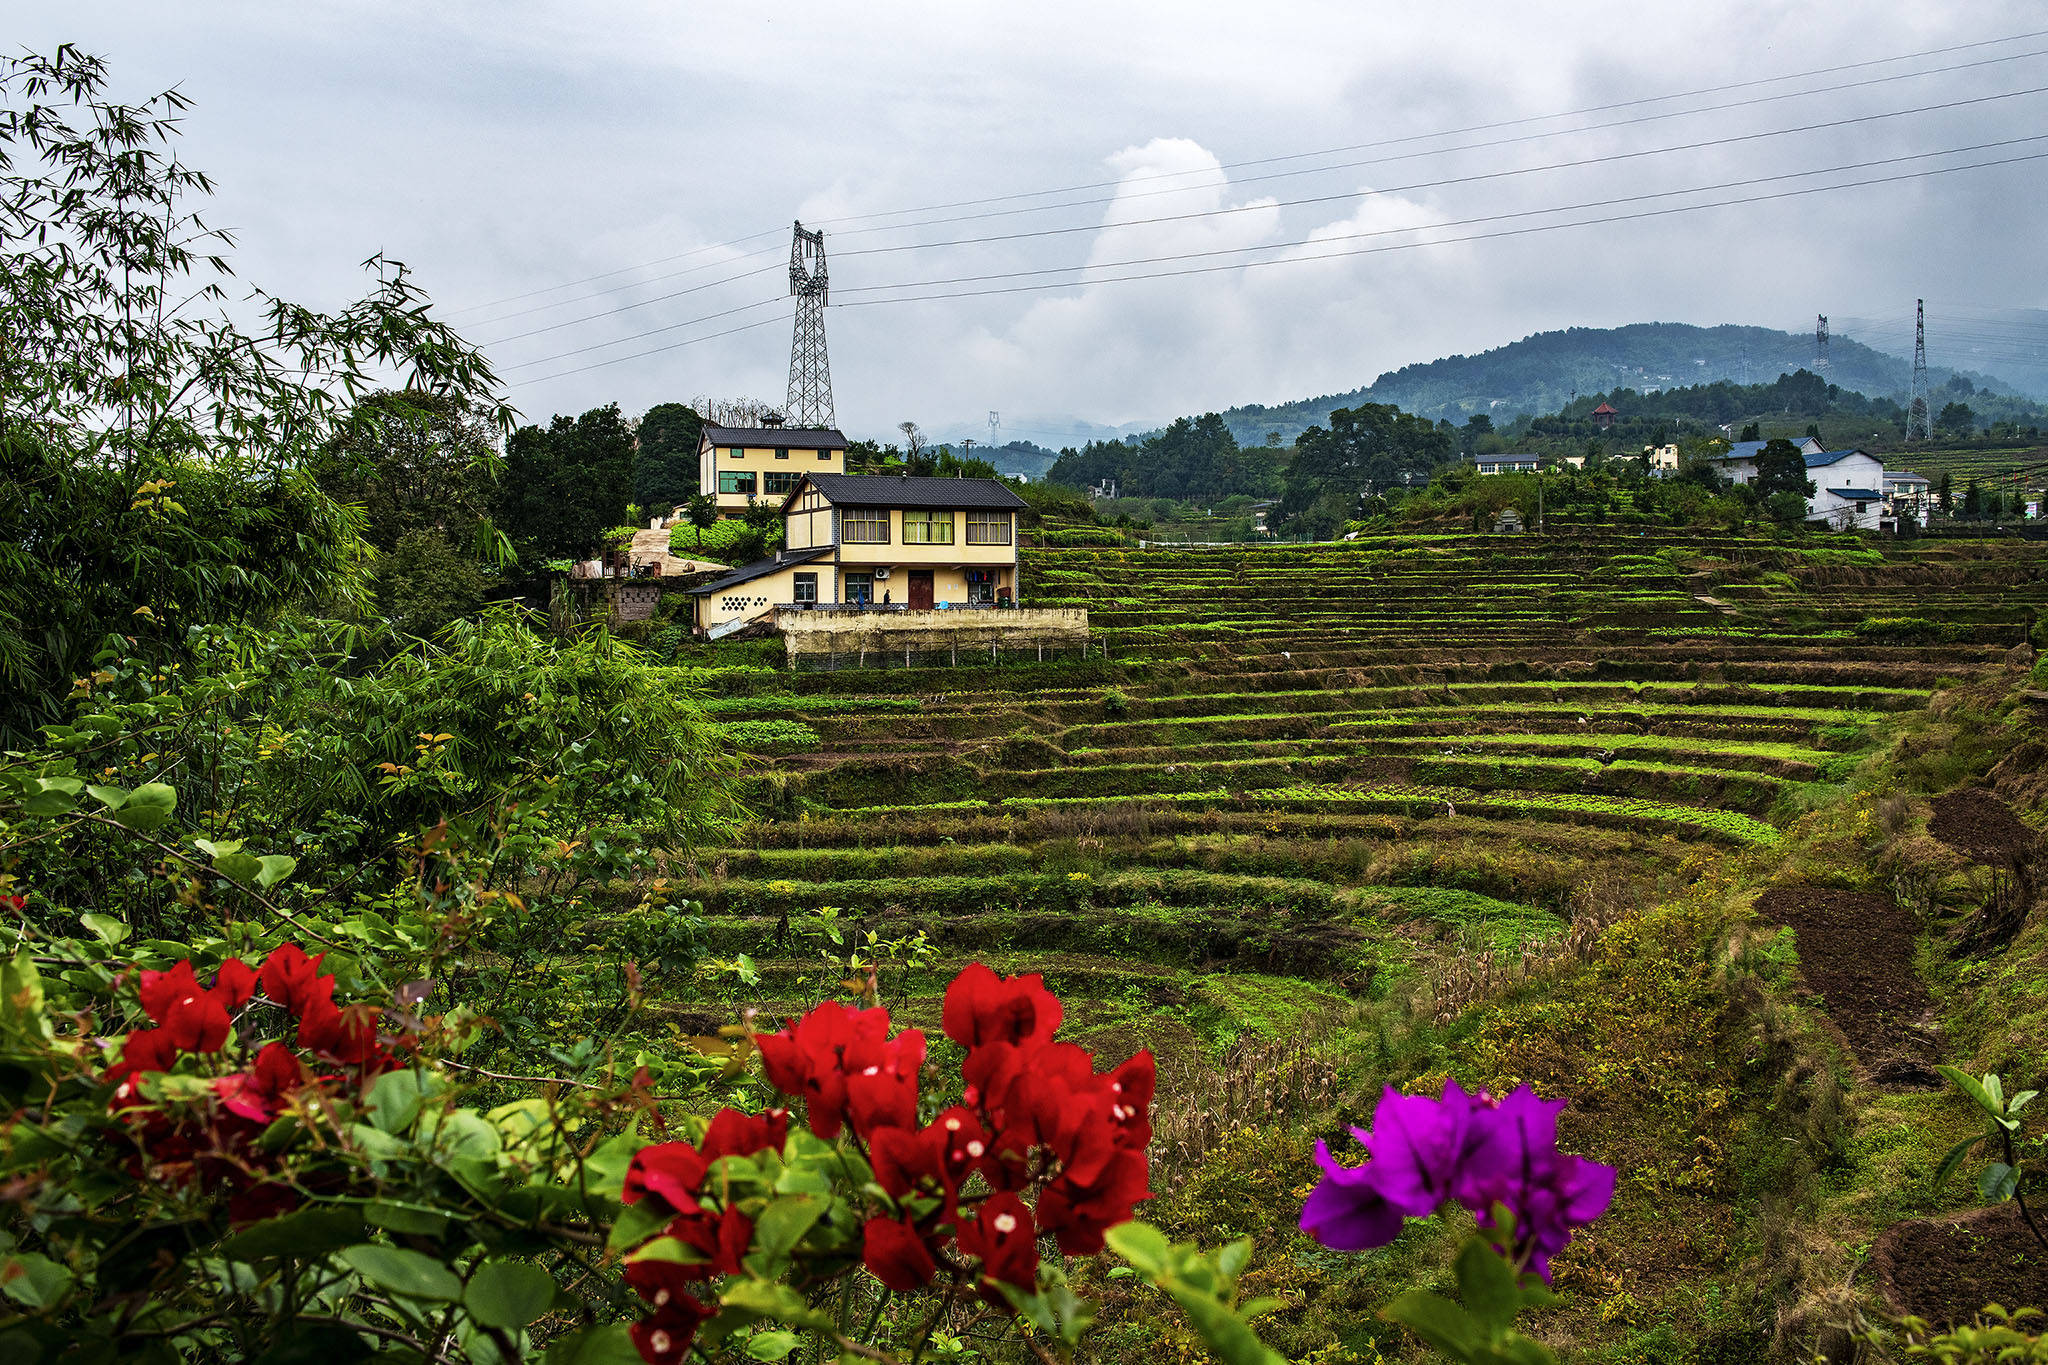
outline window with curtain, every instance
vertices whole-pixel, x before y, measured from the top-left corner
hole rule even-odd
[[[903,514],[903,540],[905,544],[951,544],[954,540],[954,519],[952,511],[906,510]]]
[[[841,542],[848,544],[885,544],[890,542],[889,518],[886,509],[848,508],[842,510],[840,518]]]
[[[966,543],[982,545],[1009,545],[1012,539],[1012,514],[1007,511],[974,511],[967,514]]]

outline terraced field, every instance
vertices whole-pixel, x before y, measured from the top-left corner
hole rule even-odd
[[[713,708],[751,758],[763,819],[686,870],[717,954],[751,964],[732,979],[729,1004],[790,1009],[837,982],[854,950],[883,960],[883,993],[914,1021],[933,1023],[938,986],[970,956],[1004,969],[1042,969],[1070,1005],[1071,1031],[1113,1054],[1145,1043],[1184,1063],[1414,984],[1488,949],[1507,950],[1681,886],[1715,858],[1776,840],[1779,828],[1847,777],[1896,715],[2003,659],[2048,599],[2040,547],[1920,542],[1875,552],[1859,542],[1584,536],[1567,541],[1451,536],[1289,547],[1161,550],[1068,545],[1026,553],[1027,600],[1088,607],[1106,656],[1057,665],[812,674],[721,667]],[[676,1008],[694,1033],[731,1021],[731,1011]]]

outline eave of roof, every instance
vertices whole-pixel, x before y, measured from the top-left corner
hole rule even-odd
[[[830,554],[832,547],[824,546],[806,550],[786,551],[742,567],[711,582],[690,590],[693,595],[707,595],[746,583],[786,568],[811,562]]]
[[[1843,499],[1864,501],[1879,500],[1882,495],[1877,490],[1831,488],[1827,490],[1830,494]]]
[[[1029,505],[999,480],[891,475],[851,475],[811,472],[787,495],[782,506],[786,513],[806,483],[817,488],[833,506],[852,506],[960,510],[1023,510]]]
[[[848,443],[843,433],[836,429],[777,427],[746,428],[724,427],[706,423],[702,429],[703,435],[714,445],[728,445],[763,448],[784,447],[807,449],[844,449]]]

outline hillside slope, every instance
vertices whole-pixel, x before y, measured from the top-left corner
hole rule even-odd
[[[1461,422],[1474,413],[1489,413],[1499,426],[1522,414],[1557,412],[1575,396],[1625,387],[1640,391],[1725,380],[1741,383],[1763,382],[1814,363],[1814,338],[1763,327],[1645,323],[1613,328],[1574,328],[1537,334],[1476,355],[1447,357],[1385,373],[1365,388],[1274,405],[1253,404],[1227,410],[1222,416],[1240,443],[1260,444],[1275,430],[1288,442],[1309,426],[1324,422],[1331,411],[1365,402],[1390,403],[1415,414]],[[1832,340],[1828,380],[1848,390],[1903,399],[1911,383],[1910,363],[1839,335]],[[1988,375],[1968,374],[1978,386],[2009,393],[2012,387]],[[1952,371],[1930,370],[1933,384],[1946,383]]]

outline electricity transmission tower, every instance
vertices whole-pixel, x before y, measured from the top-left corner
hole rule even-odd
[[[1818,315],[1816,330],[1816,371],[1824,375],[1829,366],[1829,322],[1826,315]]]
[[[1931,439],[1931,419],[1929,408],[1924,322],[1924,299],[1916,301],[1915,343],[1911,394],[1906,433],[1909,442],[1917,438],[1922,440]]]
[[[999,432],[1001,421],[999,411],[989,410],[988,418],[989,439],[987,445],[987,449],[994,450],[999,446]]]
[[[786,420],[795,427],[826,428],[836,426],[825,333],[824,310],[829,300],[828,272],[822,230],[808,231],[795,222],[790,265],[790,292],[797,300],[786,400]]]

